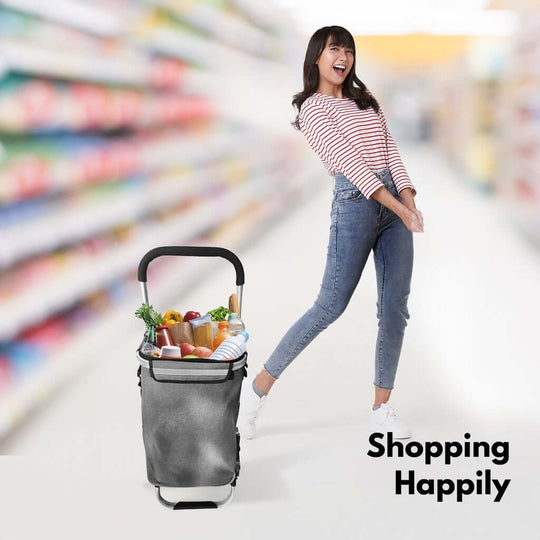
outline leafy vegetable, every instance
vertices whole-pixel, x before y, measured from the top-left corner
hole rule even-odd
[[[143,303],[139,309],[135,312],[135,316],[142,319],[146,323],[147,327],[154,326],[159,326],[163,324],[163,319],[162,315],[157,312],[153,309],[153,306],[146,303]]]
[[[229,317],[232,312],[229,309],[222,306],[219,306],[219,307],[213,310],[207,312],[207,314],[210,314],[213,321],[224,321],[228,320]]]

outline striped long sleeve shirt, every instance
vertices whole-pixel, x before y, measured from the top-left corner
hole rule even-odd
[[[371,107],[364,110],[359,109],[355,101],[349,98],[337,98],[323,94],[315,93],[304,101],[301,107],[299,117],[299,125],[309,144],[322,161],[329,174],[333,176],[339,171],[361,191],[366,198],[370,199],[373,193],[384,185],[373,172],[389,167],[398,192],[410,187],[416,196],[416,191],[408,176],[393,138],[389,131],[382,107],[377,114]]]

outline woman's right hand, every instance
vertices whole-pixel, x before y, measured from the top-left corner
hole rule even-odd
[[[424,228],[423,217],[420,211],[415,208],[409,208],[405,206],[400,217],[407,228],[409,230],[412,232],[424,232]]]

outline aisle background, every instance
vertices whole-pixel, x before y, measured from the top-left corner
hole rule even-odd
[[[283,526],[320,538],[401,534],[402,538],[509,537],[537,538],[531,506],[538,483],[539,416],[534,399],[538,371],[536,344],[540,233],[538,149],[539,13],[533,1],[452,2],[433,12],[426,2],[408,3],[406,16],[390,1],[375,7],[363,2],[337,4],[331,20],[315,1],[307,13],[303,2],[254,3],[246,0],[111,2],[50,1],[45,10],[30,2],[0,1],[0,228],[0,435],[1,499],[9,517],[4,529],[13,538],[29,538],[34,524],[25,520],[24,499],[39,501],[37,524],[52,535],[52,517],[63,507],[64,520],[57,536],[65,537],[84,519],[88,537],[116,527],[136,538],[156,531],[169,535],[182,519],[182,530],[252,539],[259,519],[265,522],[263,537],[272,538]],[[344,24],[357,35],[357,74],[379,98],[412,180],[420,191],[416,202],[425,215],[426,234],[416,236],[416,266],[409,327],[395,400],[421,440],[461,440],[466,430],[476,439],[510,441],[510,464],[458,461],[453,469],[412,467],[434,476],[468,477],[485,467],[513,481],[501,504],[478,495],[463,503],[437,503],[425,496],[393,496],[394,463],[367,459],[364,426],[371,398],[372,342],[376,329],[373,269],[368,267],[348,312],[307,350],[276,388],[258,439],[242,447],[242,471],[235,502],[203,525],[204,514],[178,516],[159,507],[145,478],[134,351],[142,336],[141,322],[132,316],[140,301],[135,272],[138,260],[149,248],[162,244],[222,245],[238,253],[246,267],[245,319],[251,333],[250,366],[259,368],[283,332],[310,305],[319,286],[327,237],[331,180],[289,123],[295,117],[289,99],[301,86],[301,65],[309,33],[326,23]],[[216,262],[166,260],[151,266],[151,299],[159,310],[213,309],[233,292],[233,273]],[[331,386],[331,403],[317,398]],[[283,516],[269,525],[267,515]],[[328,360],[340,368],[325,370]]]

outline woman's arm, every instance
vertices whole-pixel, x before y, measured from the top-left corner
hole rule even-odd
[[[397,199],[383,186],[373,193],[372,198],[376,200],[397,215],[403,222],[408,229],[413,232],[424,232],[423,218],[421,213],[414,207],[402,203]],[[413,206],[414,204],[414,199],[411,193],[409,191]],[[405,203],[402,190],[400,194]]]
[[[415,205],[414,196],[413,192],[411,188],[406,188],[399,192],[399,194],[403,200],[403,204],[408,208],[411,209],[415,209],[416,207]]]
[[[409,187],[412,195],[416,195],[416,190],[407,173],[396,144],[388,127],[384,111],[379,102],[379,110],[378,114],[386,137],[388,149],[388,163],[393,180],[398,190],[399,194],[403,197],[403,192]],[[367,93],[373,96],[373,93],[368,89],[366,89]]]
[[[352,183],[357,187],[368,200],[372,198],[373,192],[384,185],[370,169],[362,156],[341,133],[322,105],[318,101],[313,101],[302,108],[299,120],[301,130],[311,147],[322,161],[326,164],[331,162]]]

